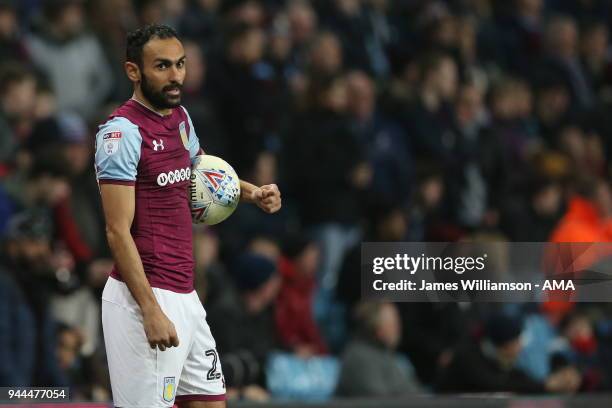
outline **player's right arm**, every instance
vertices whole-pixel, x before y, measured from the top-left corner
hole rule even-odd
[[[178,346],[178,337],[173,324],[165,315],[158,304],[145,274],[141,259],[130,231],[135,212],[135,183],[136,171],[140,155],[140,133],[130,122],[120,118],[115,118],[101,127],[96,139],[96,175],[98,179],[106,224],[106,232],[108,243],[121,276],[141,310],[145,333],[150,346],[164,351],[167,347]]]
[[[177,334],[173,324],[165,315],[158,304],[144,272],[143,266],[130,230],[135,210],[134,186],[105,183],[100,185],[101,194],[106,223],[106,236],[115,261],[123,279],[141,310],[143,315],[143,323],[147,340],[152,348],[158,347],[162,352],[167,347],[178,346],[179,342]]]

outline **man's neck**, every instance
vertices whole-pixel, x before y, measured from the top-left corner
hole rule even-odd
[[[137,91],[135,91],[131,99],[132,99],[142,105],[148,109],[161,116],[166,116],[171,114],[172,110],[173,109],[157,109],[143,96],[141,92]]]

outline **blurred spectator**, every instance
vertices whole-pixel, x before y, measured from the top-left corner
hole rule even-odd
[[[123,62],[125,61],[124,48],[127,32],[138,24],[135,10],[137,5],[141,1],[121,0],[108,0],[89,2],[88,7],[89,23],[97,36],[108,60],[108,72],[113,78],[110,95],[112,104],[116,101],[123,101],[131,97],[133,91],[131,83],[125,74]],[[109,109],[109,114],[114,109]]]
[[[586,392],[603,391],[607,391],[611,389],[611,374],[609,366],[609,346],[604,339],[599,337],[594,323],[592,318],[584,312],[576,311],[568,315],[561,323],[560,329],[569,346],[569,350],[566,356],[570,362],[580,370],[583,376],[582,381],[581,390]]]
[[[3,384],[11,386],[15,380],[26,386],[68,386],[68,381],[57,360],[55,323],[50,313],[49,303],[56,279],[55,272],[52,268],[52,254],[51,241],[52,233],[50,220],[43,214],[32,211],[17,214],[11,217],[4,235],[2,257],[3,290],[7,291],[9,296],[16,300],[15,311],[23,320],[13,327],[10,323],[15,316],[9,313],[2,313],[4,330],[1,331],[4,343],[8,350],[21,351],[18,355],[13,355],[17,360],[4,359],[2,372],[8,374],[3,379]],[[12,376],[13,372],[20,373],[13,380]],[[13,328],[17,337],[13,337]]]
[[[365,3],[365,8],[366,18],[371,26],[371,34],[365,43],[365,47],[368,53],[369,59],[369,66],[374,76],[378,78],[385,78],[390,74],[391,68],[391,59],[388,51],[398,43],[399,39],[399,32],[392,14],[393,8],[391,1],[387,0],[371,0]]]
[[[599,20],[610,23],[611,11],[609,2],[602,0],[580,0],[576,1],[572,0],[558,0],[556,6],[561,11],[570,15],[575,16],[578,22],[582,23],[590,21]]]
[[[228,157],[228,141],[223,132],[223,128],[215,113],[215,108],[208,91],[209,86],[207,79],[209,65],[205,55],[201,47],[198,43],[191,41],[183,41],[186,59],[186,70],[190,73],[186,77],[184,82],[182,103],[188,110],[201,145],[207,154],[212,154],[221,157]]]
[[[481,136],[481,146],[480,163],[487,185],[487,199],[488,209],[494,212],[496,219],[503,203],[510,199],[518,187],[525,184],[529,176],[528,171],[531,158],[540,148],[541,142],[535,128],[532,116],[532,97],[530,89],[524,81],[513,79],[502,79],[499,83],[495,84],[491,92],[491,121]],[[496,220],[493,224],[498,225]]]
[[[220,354],[224,356],[222,363],[228,389],[247,398],[249,393],[254,393],[259,396],[267,394],[262,389],[265,383],[264,368],[267,354],[276,346],[274,318],[272,307],[280,286],[280,280],[274,261],[263,256],[252,253],[244,253],[235,260],[231,269],[235,279],[237,291],[233,296],[225,296],[216,303],[208,305],[208,320],[210,325],[215,328],[215,336]]]
[[[357,139],[366,152],[373,171],[371,187],[372,193],[406,204],[410,196],[413,173],[413,166],[411,152],[407,145],[407,138],[403,129],[398,124],[391,121],[378,109],[376,91],[374,83],[364,72],[354,71],[347,76],[348,94],[348,110],[354,123],[354,127]]]
[[[341,45],[337,36],[331,32],[322,32],[316,36],[313,41],[308,54],[309,58],[309,73],[313,76],[335,75],[341,73],[343,66],[343,55]]]
[[[343,319],[340,315],[341,305],[334,305],[332,297],[336,287],[338,275],[345,252],[359,240],[360,232],[358,221],[362,210],[360,196],[366,193],[371,184],[372,169],[366,158],[364,150],[358,143],[347,117],[347,90],[345,78],[341,76],[319,77],[309,85],[307,110],[295,120],[286,140],[285,162],[289,183],[288,195],[299,204],[299,215],[305,227],[311,230],[322,252],[317,279],[318,290],[315,299],[315,316],[331,348],[338,340],[333,333]]]
[[[402,341],[399,349],[409,357],[414,366],[419,379],[425,384],[430,385],[434,384],[439,371],[445,369],[452,360],[454,353],[454,347],[464,341],[471,332],[473,324],[470,319],[470,305],[451,303],[421,303],[405,302],[397,305],[401,313],[402,329]]]
[[[451,158],[456,141],[456,136],[451,130],[453,114],[452,102],[456,95],[458,84],[457,64],[450,56],[443,54],[429,54],[421,60],[420,71],[420,87],[418,99],[414,105],[408,108],[408,115],[406,124],[416,155],[424,160],[432,160],[437,161],[444,166]]]
[[[574,168],[580,168],[583,173],[595,176],[605,173],[604,150],[601,139],[597,133],[586,133],[581,127],[574,125],[569,125],[562,128],[559,133],[556,147],[567,156]]]
[[[263,25],[266,14],[261,0],[230,0],[221,2],[220,13],[226,18],[228,25],[243,24],[248,26],[259,27]]]
[[[362,242],[400,242],[406,239],[409,221],[404,207],[396,202],[381,199],[379,200],[371,200],[366,210],[371,215],[366,225]],[[349,249],[343,260],[336,288],[335,297],[346,306],[346,310],[353,310],[361,297],[361,241]],[[347,327],[350,322],[346,321]]]
[[[332,0],[321,4],[320,14],[322,17],[322,24],[328,27],[337,34],[342,44],[343,53],[344,53],[347,67],[355,68],[372,72],[368,51],[367,47],[373,35],[372,28],[370,21],[368,21],[363,2],[356,0]]]
[[[200,299],[203,304],[214,304],[227,292],[231,290],[232,284],[227,274],[225,266],[219,258],[220,246],[220,241],[217,235],[208,229],[203,230],[194,226],[194,244],[195,272],[195,289],[198,294]]]
[[[537,310],[527,312],[524,318],[524,329],[521,337],[522,347],[515,366],[522,370],[532,379],[543,382],[555,368],[553,363],[558,363],[558,357],[567,351],[568,347],[560,337],[559,328],[569,309],[563,304],[559,302],[544,302],[537,306]],[[563,358],[563,364],[567,364],[567,359]]]
[[[290,28],[291,39],[294,46],[294,57],[298,65],[304,65],[306,48],[313,38],[317,31],[318,19],[315,11],[308,0],[289,0],[287,6],[287,12]]]
[[[11,0],[3,0],[0,4],[0,61],[27,61],[29,56],[23,43],[22,33],[20,29],[15,3]]]
[[[63,325],[58,325],[57,332],[57,347],[56,352],[59,365],[62,370],[67,373],[70,382],[73,398],[84,399],[86,397],[81,388],[85,379],[82,371],[81,362],[78,355],[82,345],[82,338],[78,330],[74,329],[69,326]]]
[[[609,242],[612,238],[612,231],[610,221],[612,213],[612,197],[609,184],[601,180],[584,178],[579,180],[574,184],[568,204],[567,210],[553,231],[550,237],[550,242]]]
[[[348,344],[342,355],[342,366],[337,391],[337,395],[345,397],[388,397],[405,395],[421,391],[421,387],[415,376],[408,360],[395,352],[401,337],[401,323],[397,309],[393,303],[362,303],[356,308],[355,317],[358,328],[355,339]]]
[[[59,110],[74,110],[87,118],[92,118],[96,111],[107,98],[111,89],[112,78],[110,69],[99,42],[97,38],[86,32],[86,23],[82,1],[77,0],[50,0],[45,3],[44,10],[44,21],[38,32],[27,39],[27,43],[33,62],[48,78],[57,97]]]
[[[60,282],[50,300],[50,310],[55,320],[64,324],[79,332],[80,344],[77,354],[87,357],[91,357],[101,343],[101,323],[99,303],[87,286],[82,286],[80,281],[75,275],[75,262],[68,250],[55,249],[55,255],[54,262]]]
[[[501,217],[501,228],[511,241],[522,242],[546,242],[556,224],[562,215],[563,195],[562,187],[559,182],[553,179],[537,178],[531,181],[524,200],[515,200],[505,205]]]
[[[609,52],[609,31],[607,26],[603,23],[587,24],[583,28],[580,47],[581,59],[583,65],[589,82],[599,95],[599,96],[608,100],[612,97],[612,63]]]
[[[36,102],[36,90],[37,82],[35,76],[24,66],[10,63],[4,65],[0,70],[0,165],[12,161],[19,146],[28,137],[33,125]]]
[[[289,237],[284,241],[283,255],[279,260],[278,268],[282,278],[282,282],[278,297],[276,301],[275,310],[276,326],[282,345],[302,357],[306,358],[315,355],[324,354],[328,351],[313,318],[313,298],[315,279],[319,257],[319,249],[313,242],[301,237]]]
[[[200,45],[204,45],[208,42],[212,40],[219,25],[218,17],[217,13],[221,0],[197,0],[188,4],[187,8],[187,12],[183,13],[179,28],[180,33],[189,39],[201,41]]]
[[[514,367],[522,347],[521,338],[523,324],[520,319],[497,314],[490,317],[487,321],[484,338],[478,342],[468,342],[457,349],[450,364],[441,377],[438,388],[444,392],[473,392],[477,390],[481,392],[504,392],[527,393],[559,392],[572,393],[577,391],[580,385],[580,376],[574,367],[565,367],[550,375],[545,382],[541,383],[531,379],[522,371]]]
[[[593,89],[586,72],[579,60],[579,33],[574,19],[566,16],[556,16],[551,19],[546,28],[546,54],[536,71],[534,79],[536,82],[548,76],[555,76],[562,79],[571,91],[572,103],[576,109],[583,110],[591,108],[595,102]]]
[[[92,175],[93,169],[91,163],[92,145],[87,142],[89,132],[84,121],[78,115],[69,113],[61,113],[38,122],[27,144],[28,149],[34,156],[34,160],[65,162],[68,177],[71,187],[67,196],[53,205],[54,219],[59,237],[68,247],[77,262],[83,263],[91,261],[95,253],[94,248],[101,252],[105,246],[105,242],[99,238],[103,235],[102,210],[97,199],[98,189]]]
[[[267,144],[273,136],[278,134],[282,109],[286,104],[283,80],[276,79],[272,67],[263,60],[266,43],[266,37],[262,29],[241,24],[230,28],[220,55],[214,55],[209,59],[211,63],[207,81],[211,98],[216,114],[223,126],[222,130],[228,141],[228,159],[239,173],[251,171],[258,155],[267,148]]]
[[[7,241],[3,238],[2,253],[2,264],[0,272],[0,307],[2,311],[0,315],[0,342],[8,353],[0,365],[0,383],[6,385],[27,386],[32,383],[34,371],[37,363],[35,358],[36,346],[36,322],[33,312],[24,292],[6,265]]]
[[[529,74],[529,68],[539,56],[539,54],[544,47],[543,41],[544,31],[544,0],[514,0],[509,6],[510,11],[508,16],[502,20],[500,37],[497,42],[502,46],[502,50],[498,50],[495,57],[502,60],[503,66],[512,70],[513,72],[524,75]]]
[[[408,214],[409,220],[407,239],[409,241],[434,241],[438,240],[447,241],[452,241],[457,239],[463,234],[462,230],[452,225],[448,225],[448,220],[443,215],[443,206],[446,194],[446,189],[443,172],[438,165],[432,164],[430,165],[422,165],[417,170],[416,178],[417,184],[414,189],[414,193],[412,199],[412,204]]]
[[[35,160],[29,170],[24,174],[15,172],[0,181],[0,208],[3,213],[0,219],[0,232],[6,228],[8,219],[14,214],[26,209],[37,209],[50,214],[50,209],[66,198],[70,190],[66,175],[67,171],[65,165],[55,160]]]
[[[536,87],[535,112],[538,122],[538,129],[540,134],[543,138],[550,146],[554,146],[557,142],[557,136],[563,126],[569,122],[575,116],[570,109],[571,101],[570,89],[561,79],[553,77],[539,79]]]
[[[489,201],[489,191],[486,181],[481,157],[491,153],[484,150],[488,144],[481,140],[483,128],[488,124],[483,102],[484,97],[483,90],[473,83],[466,83],[460,87],[457,96],[455,116],[457,140],[453,161],[450,165],[447,178],[448,194],[447,200],[453,204],[452,218],[460,225],[467,228],[474,228],[479,227],[483,224]]]

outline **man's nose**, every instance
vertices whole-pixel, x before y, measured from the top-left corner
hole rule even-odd
[[[174,65],[173,65],[170,71],[170,75],[169,80],[173,82],[176,82],[180,83],[181,81],[181,74],[182,76],[181,70],[180,70]]]

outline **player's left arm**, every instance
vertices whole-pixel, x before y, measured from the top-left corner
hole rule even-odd
[[[281,194],[276,184],[265,185],[258,187],[250,183],[240,179],[241,197],[241,201],[255,204],[264,211],[271,214],[276,212],[281,209],[282,203]]]
[[[282,203],[281,194],[276,184],[270,184],[259,187],[240,179],[241,196],[240,201],[255,204],[264,211],[271,214],[280,210]],[[197,155],[205,154],[199,143],[199,140],[196,135],[193,124],[186,109],[183,108],[188,118],[190,128],[189,137],[188,148],[192,162]]]

